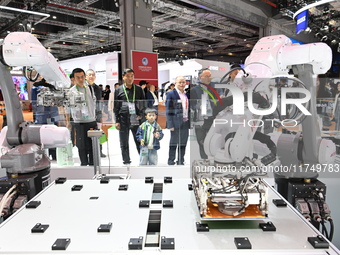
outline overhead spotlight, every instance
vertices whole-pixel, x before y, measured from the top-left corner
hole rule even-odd
[[[338,43],[337,40],[333,39],[331,42],[332,45],[336,45]]]
[[[323,36],[321,39],[322,42],[324,42],[328,40],[328,37],[327,36]]]
[[[183,66],[184,64],[182,60],[181,59],[178,63],[181,65],[179,66]]]

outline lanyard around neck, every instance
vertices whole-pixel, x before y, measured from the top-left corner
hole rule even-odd
[[[145,122],[144,129],[144,136],[143,138],[145,142],[145,144],[148,144],[150,140],[150,138],[153,133],[152,131],[153,127],[149,122],[149,124],[148,126]],[[147,139],[147,140],[144,139],[148,138]]]
[[[125,86],[126,86],[124,83],[123,87],[126,98],[128,103],[130,103],[129,98],[127,94]],[[135,86],[133,85],[132,84],[133,88],[133,98],[132,103],[135,102]]]
[[[86,106],[87,104],[87,95],[86,86],[82,87],[84,88],[85,100]],[[76,85],[76,88],[78,92],[80,92],[79,89],[78,85]]]

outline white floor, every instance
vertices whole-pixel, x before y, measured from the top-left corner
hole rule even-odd
[[[106,142],[102,145],[102,149],[103,153],[108,157],[104,158],[101,158],[101,166],[107,167],[112,166],[123,166],[123,162],[121,154],[119,139],[119,134],[118,130],[114,129],[108,129],[108,142]],[[167,166],[169,147],[170,134],[170,130],[166,129],[163,130],[164,136],[160,143],[160,147],[161,147],[158,151],[158,166]],[[139,166],[139,155],[136,148],[131,131],[130,133],[129,142],[130,146],[130,150],[131,166]],[[195,138],[190,135],[188,141],[186,149],[185,158],[185,165],[190,166],[190,151],[191,147],[195,148],[198,146],[190,146],[192,141],[196,143]],[[73,154],[74,166],[80,166],[80,162],[78,154],[78,150],[76,146],[73,149]],[[52,161],[52,167],[58,167],[57,161]]]

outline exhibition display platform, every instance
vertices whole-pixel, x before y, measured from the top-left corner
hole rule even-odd
[[[257,220],[202,221],[198,209],[191,179],[173,179],[170,175],[163,178],[154,178],[150,176],[142,179],[126,179],[102,177],[101,179],[85,180],[72,180],[64,178],[58,178],[8,219],[0,225],[0,254],[146,254],[173,253],[180,254],[290,254],[340,254],[339,250],[329,242],[288,203],[286,205],[278,203],[274,204],[272,200],[286,202],[269,184],[268,200],[269,208],[267,217]]]

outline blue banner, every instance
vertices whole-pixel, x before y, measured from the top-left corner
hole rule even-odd
[[[298,35],[300,32],[308,27],[308,10],[306,10],[297,15],[297,19],[296,32]]]

